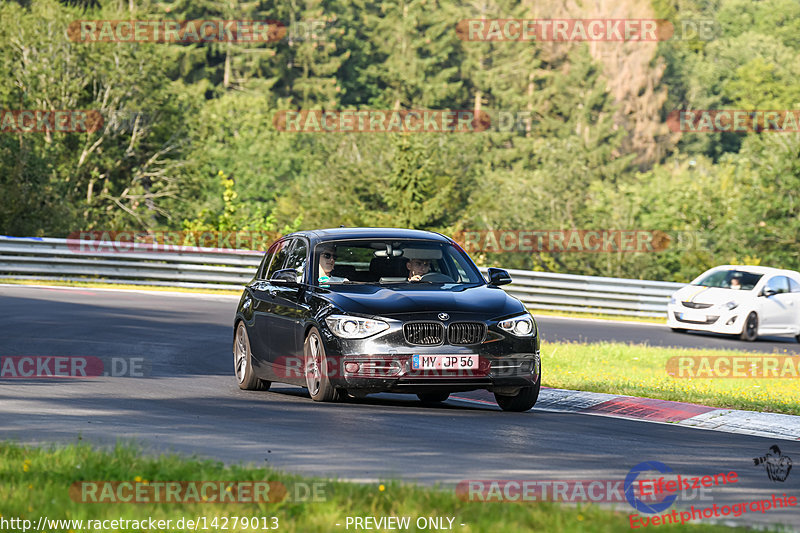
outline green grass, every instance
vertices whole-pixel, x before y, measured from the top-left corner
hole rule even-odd
[[[344,520],[348,516],[410,516],[414,522],[420,516],[455,517],[454,532],[501,532],[544,531],[563,532],[622,531],[629,529],[627,514],[603,509],[593,505],[571,507],[553,503],[486,503],[462,501],[450,490],[422,488],[390,481],[379,484],[360,484],[299,478],[264,468],[226,466],[221,463],[169,456],[152,457],[141,455],[134,448],[119,446],[110,451],[97,451],[84,444],[45,449],[0,442],[0,512],[4,518],[24,518],[36,521],[42,516],[52,519],[116,519],[141,520],[150,517],[173,521],[171,532],[180,517],[231,517],[228,531],[257,531],[232,526],[232,517],[252,516],[277,517],[280,532],[310,532],[347,531]],[[288,486],[294,482],[325,482],[325,501],[314,502],[177,504],[173,503],[82,503],[70,497],[69,488],[76,481],[178,481],[191,480],[258,481],[262,480],[279,481]],[[727,528],[705,525],[686,525],[679,529],[694,531],[731,531]],[[221,527],[208,531],[222,531]]]
[[[543,385],[549,387],[627,395],[695,403],[716,407],[800,415],[800,378],[713,378],[676,378],[667,374],[666,365],[669,358],[675,356],[749,356],[770,354],[724,350],[711,350],[668,348],[603,342],[594,344],[564,343],[542,343]]]

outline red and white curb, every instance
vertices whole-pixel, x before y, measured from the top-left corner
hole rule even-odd
[[[533,410],[576,413],[629,419],[660,423],[669,423],[680,426],[788,440],[800,440],[800,416],[739,410],[723,409],[681,402],[599,393],[546,388],[542,388],[539,398]],[[484,404],[495,404],[493,395],[484,390],[450,396],[455,400]]]

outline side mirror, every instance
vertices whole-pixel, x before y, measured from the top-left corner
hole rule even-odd
[[[271,275],[270,281],[276,284],[287,285],[297,285],[298,283],[297,279],[299,274],[293,269],[289,268],[290,269],[284,269],[278,270]]]
[[[489,280],[489,284],[497,286],[508,284],[512,282],[512,279],[510,275],[506,270],[497,268],[489,268],[488,271]]]
[[[766,297],[769,297],[774,295],[778,293],[775,290],[771,288],[765,287],[762,291],[762,295]]]

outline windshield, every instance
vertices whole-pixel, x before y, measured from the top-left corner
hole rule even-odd
[[[420,240],[369,240],[328,241],[317,245],[314,252],[314,264],[318,265],[315,278],[320,285],[351,283],[382,284],[433,283],[438,284],[483,284],[484,280],[480,273],[463,251],[448,243]]]
[[[752,290],[764,274],[758,274],[737,270],[717,270],[702,277],[698,280],[692,283],[692,285],[743,290]]]

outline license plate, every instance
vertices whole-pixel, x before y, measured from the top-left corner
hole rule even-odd
[[[696,322],[705,322],[707,317],[705,313],[700,312],[696,311],[687,311],[683,313],[682,318],[685,320]]]
[[[412,355],[412,370],[473,370],[479,368],[479,358],[475,355]]]

